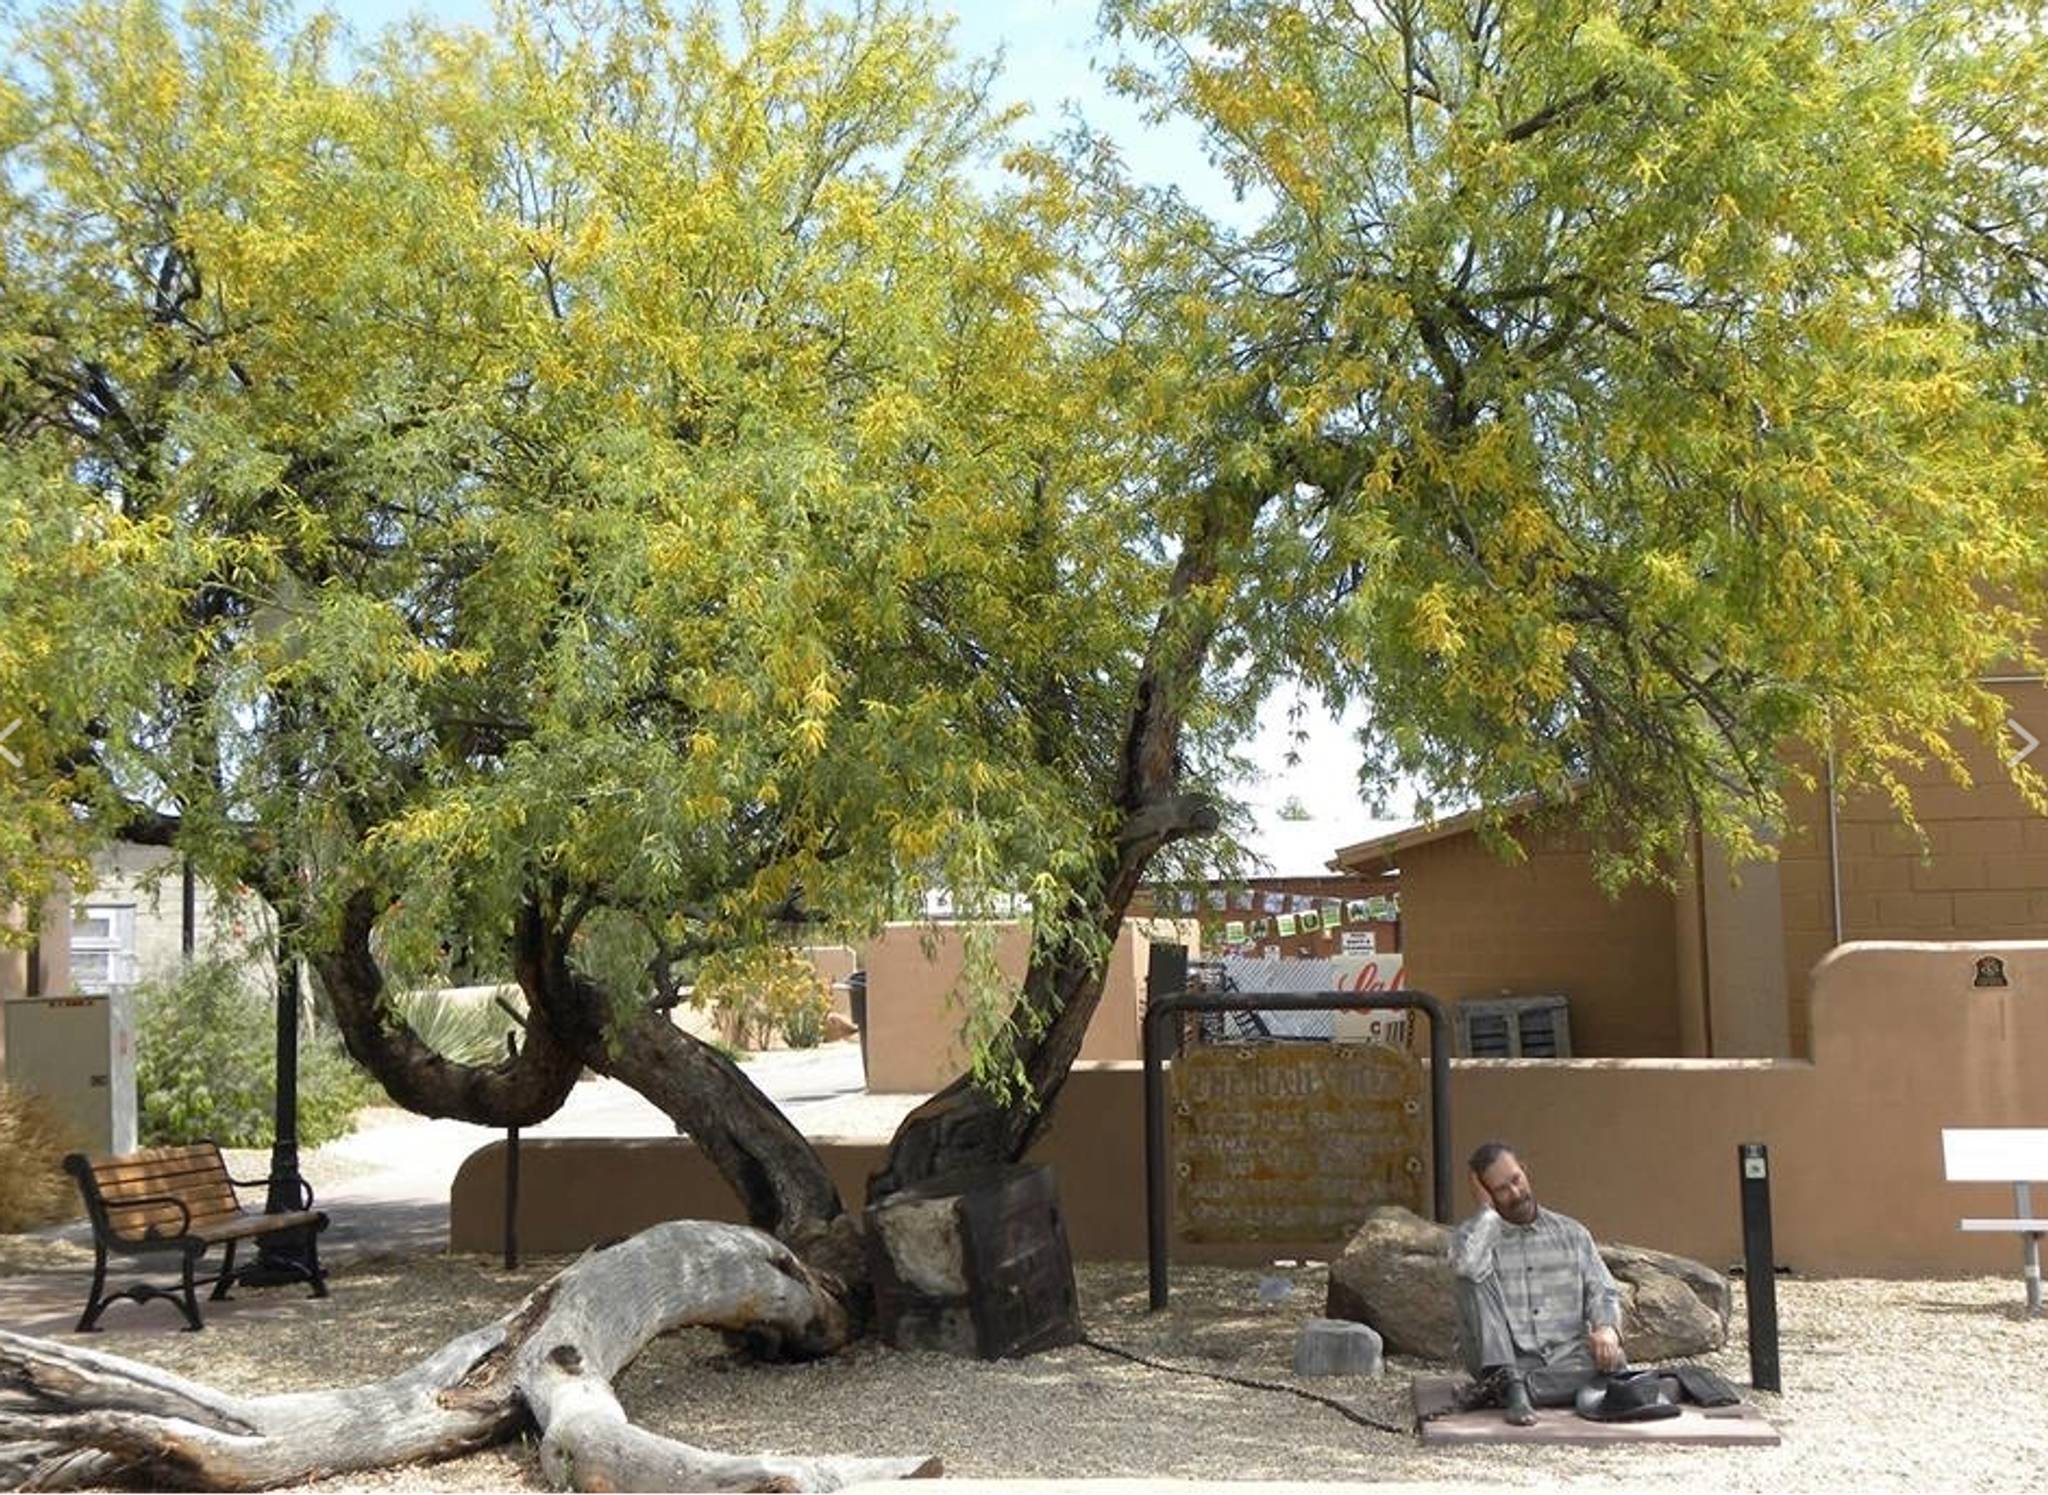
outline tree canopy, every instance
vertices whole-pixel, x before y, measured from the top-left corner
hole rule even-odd
[[[1218,166],[1271,211],[1237,229],[1131,178],[1099,140],[1019,148],[978,64],[952,57],[945,26],[913,8],[503,5],[485,29],[416,23],[369,40],[276,4],[90,0],[21,24],[0,96],[1,720],[19,710],[28,768],[0,779],[7,897],[113,833],[171,842],[266,891],[320,972],[354,1050],[407,1105],[496,1122],[545,1114],[586,1062],[640,1085],[703,1142],[764,1224],[796,1233],[839,1212],[829,1179],[733,1068],[668,1024],[676,959],[756,941],[804,910],[857,921],[924,887],[1028,893],[1038,926],[1022,1000],[976,1010],[989,1087],[952,1089],[906,1123],[881,1185],[1028,1146],[1081,1043],[1110,936],[1141,879],[1218,827],[1231,751],[1275,681],[1367,708],[1370,780],[1491,807],[1569,800],[1621,873],[1665,870],[1695,826],[1749,846],[1808,746],[1870,784],[2003,716],[1977,678],[2001,660],[2039,669],[2044,92],[2034,10],[1970,4],[1502,3],[1112,0],[1104,24],[1136,54],[1122,84],[1202,126]],[[526,1055],[485,1069],[444,1062],[390,1016],[385,969],[453,934],[507,946],[536,1013]],[[629,937],[652,994],[579,959],[596,929]]]
[[[1973,682],[1994,667],[2038,669],[2043,481],[2041,386],[2047,233],[2040,11],[2028,6],[1739,4],[1225,3],[1112,4],[1111,24],[1158,59],[1126,80],[1162,108],[1195,116],[1232,179],[1271,194],[1273,211],[1250,233],[1195,229],[1162,246],[1147,281],[1159,317],[1192,316],[1238,380],[1237,408],[1263,401],[1271,434],[1254,450],[1198,438],[1185,448],[1288,476],[1261,505],[1262,553],[1243,586],[1248,653],[1280,656],[1333,697],[1367,707],[1368,775],[1384,788],[1408,777],[1441,799],[1497,807],[1540,795],[1604,832],[1618,870],[1651,871],[1700,823],[1742,845],[1779,810],[1789,742],[1837,753],[1847,776],[1888,787],[1906,757],[1950,758],[1949,733],[2000,730],[2004,708]],[[1215,387],[1199,366],[1157,375]]]

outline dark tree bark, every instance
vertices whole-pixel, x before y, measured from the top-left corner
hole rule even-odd
[[[383,905],[371,889],[352,893],[344,905],[339,936],[333,944],[319,942],[309,955],[323,982],[348,1051],[376,1077],[397,1104],[422,1115],[453,1118],[493,1127],[536,1124],[559,1109],[582,1070],[582,1057],[559,1036],[528,988],[530,1011],[525,1042],[518,1055],[484,1067],[450,1061],[426,1044],[405,1024],[383,1009],[384,980],[372,950],[371,933]]]
[[[526,1040],[519,1055],[486,1067],[462,1064],[440,1056],[381,1004],[384,982],[369,939],[381,904],[372,892],[360,889],[347,900],[337,944],[315,957],[349,1049],[408,1110],[496,1127],[533,1124],[556,1112],[585,1067],[621,1079],[660,1108],[697,1144],[744,1203],[751,1223],[792,1244],[833,1274],[857,1281],[860,1252],[849,1248],[837,1189],[816,1152],[769,1098],[721,1053],[676,1028],[664,1013],[639,1007],[614,1032],[615,1012],[605,992],[574,970],[567,955],[573,926],[540,897],[530,898],[518,914],[513,943],[515,973],[529,1003]]]

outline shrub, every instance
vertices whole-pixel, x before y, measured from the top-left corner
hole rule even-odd
[[[210,1138],[225,1147],[258,1147],[273,1141],[275,1074],[275,999],[250,981],[245,967],[219,959],[193,962],[169,978],[144,984],[137,992],[137,1076],[140,1137],[145,1145],[166,1145]],[[299,1142],[311,1148],[351,1130],[355,1112],[381,1093],[330,1036],[302,1035],[298,1068]]]
[[[63,1155],[82,1146],[69,1125],[45,1097],[25,1089],[0,1083],[0,1233],[16,1233],[74,1217],[80,1209],[76,1186],[60,1165]]]
[[[816,969],[802,952],[780,946],[706,957],[701,967],[691,996],[692,1006],[712,1009],[724,1039],[742,1049],[763,1049],[778,1030],[792,1047],[814,1047],[822,1038],[824,1019],[830,1009],[829,991]]]

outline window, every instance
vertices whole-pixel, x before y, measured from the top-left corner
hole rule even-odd
[[[135,905],[126,903],[80,905],[74,909],[71,942],[70,984],[74,991],[100,993],[132,986],[137,982],[137,960],[135,946]]]

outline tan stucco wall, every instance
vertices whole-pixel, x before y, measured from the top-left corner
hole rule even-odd
[[[1693,886],[1703,922],[1701,990],[1703,994],[1701,1021],[1706,1044],[1693,1052],[1724,1058],[1792,1056],[1780,864],[1773,860],[1757,860],[1735,866],[1720,843],[1707,837],[1694,846],[1702,867]]]
[[[1449,1001],[1502,994],[1563,994],[1569,998],[1573,1052],[1582,1055],[1673,1055],[1681,1046],[1676,915],[1670,891],[1634,886],[1612,900],[1594,882],[1588,851],[1566,839],[1532,843],[1525,861],[1506,864],[1468,832],[1409,847],[1400,853],[1402,926],[1407,986]]]
[[[846,982],[858,968],[859,961],[858,952],[848,945],[806,946],[805,953],[830,994],[831,1009],[843,1017],[850,1017],[849,995]]]
[[[69,955],[71,924],[69,883],[60,882],[57,890],[42,904],[36,923],[38,933],[35,947],[0,947],[0,1000],[24,997],[30,992],[30,960],[37,961],[37,979],[35,983],[41,995],[61,995],[68,989]],[[9,927],[19,932],[28,921],[24,907],[14,907],[3,914]],[[0,1077],[5,1075],[4,1027],[0,1027]]]
[[[93,858],[94,889],[75,898],[78,903],[129,903],[135,907],[135,950],[138,981],[147,982],[172,978],[183,963],[182,880],[176,854],[165,848],[122,844],[105,849]],[[245,964],[249,980],[267,990],[275,990],[274,964],[270,954],[274,921],[269,905],[247,888],[223,894],[203,877],[195,882],[195,953],[201,958],[219,957]]]
[[[880,1093],[928,1093],[941,1088],[965,1070],[968,1052],[958,1037],[962,1011],[950,995],[961,977],[966,950],[960,925],[890,924],[863,950],[862,965],[867,972],[868,1090]],[[1154,937],[1186,943],[1199,954],[1199,931],[1192,921],[1126,920],[1110,956],[1103,993],[1084,1037],[1083,1060],[1136,1059],[1141,1053],[1140,1025],[1150,942]],[[1029,954],[1029,931],[1023,924],[996,925],[996,962],[1011,987],[1021,987]]]
[[[2048,941],[2023,944],[1852,945],[1832,954],[1816,973],[1814,1060],[1704,1060],[1457,1061],[1452,1089],[1454,1157],[1495,1136],[1517,1145],[1541,1197],[1606,1237],[1682,1252],[1720,1268],[1741,1257],[1735,1149],[1746,1140],[1770,1146],[1778,1260],[1809,1274],[2016,1273],[2019,1252],[2012,1237],[1961,1234],[1959,1216],[2005,1214],[2011,1191],[1995,1184],[1951,1185],[1942,1179],[1942,1126],[2048,1126],[2040,1057],[2048,1051]],[[527,1250],[569,1250],[670,1217],[730,1218],[730,1195],[685,1140],[528,1142],[521,1164]],[[1077,1066],[1036,1157],[1056,1167],[1072,1246],[1085,1259],[1140,1259],[1144,1253],[1141,1069],[1135,1064]],[[466,1161],[454,1187],[452,1237],[456,1250],[496,1250],[502,1212],[502,1142]],[[883,1145],[874,1139],[821,1147],[846,1199],[857,1200]],[[1261,1262],[1277,1255],[1327,1255],[1332,1243],[1294,1247],[1175,1249],[1175,1259]],[[1997,991],[1972,988],[1975,958],[1988,952],[2003,957],[2013,984]]]

